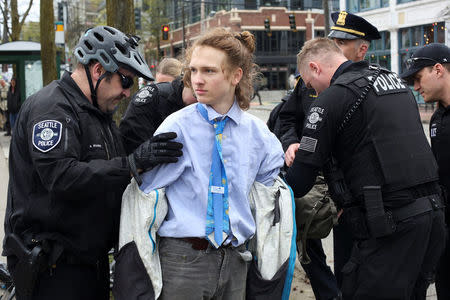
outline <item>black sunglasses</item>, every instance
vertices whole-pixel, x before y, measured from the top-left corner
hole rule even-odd
[[[409,69],[411,69],[414,65],[420,61],[429,61],[434,63],[432,64],[436,64],[439,63],[439,62],[433,59],[424,57],[412,57],[406,60],[406,67]]]
[[[127,76],[118,71],[115,72],[120,76],[121,80],[121,84],[123,89],[128,89],[132,87],[134,83],[134,81],[132,77],[131,76]]]

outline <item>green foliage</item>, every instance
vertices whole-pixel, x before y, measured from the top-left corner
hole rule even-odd
[[[39,22],[26,22],[22,28],[21,36],[21,40],[29,41],[40,42],[40,27]]]

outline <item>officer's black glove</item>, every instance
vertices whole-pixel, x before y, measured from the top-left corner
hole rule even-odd
[[[173,163],[178,161],[178,157],[182,155],[182,144],[171,140],[177,137],[176,132],[169,132],[156,135],[140,145],[135,151],[128,156],[128,160],[131,172],[139,186],[142,182],[138,170],[143,171],[150,170],[158,164],[167,163]]]

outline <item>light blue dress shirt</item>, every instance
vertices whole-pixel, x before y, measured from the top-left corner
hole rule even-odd
[[[204,119],[198,111],[197,104],[193,104],[178,111],[169,116],[156,131],[154,135],[172,131],[177,133],[176,141],[183,144],[183,154],[177,163],[166,164],[160,165],[143,174],[143,184],[139,187],[147,194],[154,189],[165,187],[169,208],[168,213],[158,232],[159,236],[180,238],[185,237],[205,237],[205,230],[208,196],[209,176],[211,168],[212,152],[215,132],[213,126]],[[222,150],[228,182],[229,196],[229,213],[232,236],[232,242],[234,246],[240,245],[253,236],[255,232],[255,223],[249,207],[248,196],[253,183],[257,181],[268,186],[273,184],[284,162],[284,155],[280,142],[268,129],[265,123],[253,115],[241,110],[236,101],[226,115],[230,118],[224,129],[222,140]],[[212,107],[202,104],[206,109],[210,120],[223,116],[217,113]]]

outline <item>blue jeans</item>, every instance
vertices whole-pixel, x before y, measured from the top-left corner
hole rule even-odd
[[[160,298],[161,300],[170,299],[227,299],[234,300],[245,299],[246,291],[246,284],[247,272],[250,262],[245,262],[240,253],[246,250],[244,246],[214,249],[211,245],[207,250],[194,250],[191,244],[180,239],[173,238],[161,237],[160,244],[160,257],[162,272],[163,286]]]
[[[14,129],[14,127],[17,117],[18,114],[16,113],[10,113],[10,123],[11,131],[15,130]]]

